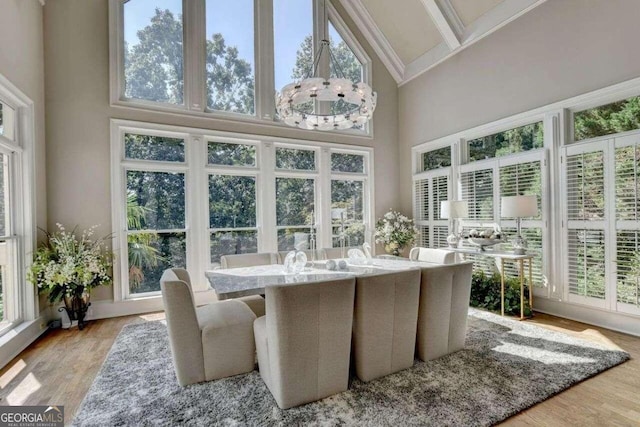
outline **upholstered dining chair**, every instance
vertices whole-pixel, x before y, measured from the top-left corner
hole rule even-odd
[[[260,374],[281,409],[285,409],[321,399],[347,390],[348,386],[355,283],[354,277],[339,280],[297,284],[266,286],[266,315],[257,319],[254,324],[254,330]]]
[[[160,281],[172,356],[178,383],[182,386],[222,378],[252,371],[255,366],[255,341],[253,335],[253,323],[257,316],[246,304],[238,300],[222,301],[200,307],[195,306],[190,278],[186,269],[167,269],[162,276]]]
[[[445,249],[439,249],[419,247],[415,247],[410,250],[409,257],[410,259],[416,261],[421,261],[439,264],[452,264],[456,262],[456,253]]]
[[[434,359],[460,350],[464,348],[466,335],[468,311],[470,297],[473,262],[465,262],[449,265],[428,266],[422,269],[417,335],[417,351],[419,359],[426,361]]]
[[[356,374],[362,381],[368,381],[412,367],[414,362],[419,302],[421,271],[417,269],[370,276],[360,276],[356,278],[356,289],[353,332],[353,346]]]
[[[251,253],[247,254],[227,255],[221,256],[220,264],[222,269],[233,268],[249,267],[253,266],[277,264],[279,263],[279,255],[276,253]],[[262,317],[265,313],[265,305],[264,298],[258,295],[238,298],[250,307],[257,317]]]
[[[248,253],[246,254],[224,255],[220,258],[221,268],[225,269],[230,268],[236,268],[262,265],[279,264],[279,257],[277,253]]]

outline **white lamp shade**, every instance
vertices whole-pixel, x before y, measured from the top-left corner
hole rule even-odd
[[[468,218],[468,202],[463,200],[461,201],[456,201],[449,200],[441,202],[441,210],[440,214],[441,218],[448,219]]]
[[[538,213],[537,196],[533,195],[521,195],[517,196],[501,197],[501,217],[506,218],[516,218],[535,217]]]

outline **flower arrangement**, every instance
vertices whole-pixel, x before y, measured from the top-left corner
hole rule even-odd
[[[399,255],[403,248],[413,243],[418,234],[418,230],[413,220],[402,214],[391,209],[381,218],[377,221],[376,226],[375,239],[376,243],[384,244],[386,252],[395,255]]]
[[[48,241],[35,252],[34,260],[28,272],[28,280],[38,286],[39,292],[49,291],[48,300],[55,303],[65,297],[77,297],[97,286],[110,284],[112,280],[110,272],[114,255],[106,249],[106,242],[110,236],[95,240],[91,239],[97,226],[93,226],[86,230],[78,238],[75,227],[70,233],[62,225],[57,223],[58,231],[53,233],[45,232]]]

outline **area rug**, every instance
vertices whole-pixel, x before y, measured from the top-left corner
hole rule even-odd
[[[627,353],[527,323],[515,321],[482,311],[470,310],[465,350],[428,362],[417,361],[412,368],[365,384],[353,377],[348,391],[317,402],[286,410],[280,410],[257,372],[181,388],[177,383],[173,369],[165,324],[161,321],[127,325],[120,333],[82,404],[73,423],[77,426],[158,425],[232,425],[265,426],[309,425],[424,426],[483,426],[495,424],[579,382],[628,359]]]

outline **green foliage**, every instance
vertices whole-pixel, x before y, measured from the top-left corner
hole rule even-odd
[[[472,281],[470,305],[473,307],[482,308],[490,311],[501,312],[501,277],[499,273],[488,276],[482,271],[473,272]],[[505,281],[505,300],[504,304],[505,314],[515,315],[520,316],[520,282],[519,278],[507,278]],[[525,316],[531,316],[531,311],[528,301],[528,295],[529,289],[527,285],[525,292],[525,305],[524,312]]]
[[[495,134],[475,139],[468,142],[469,146],[469,156],[472,161],[502,156],[514,153],[517,153],[543,147],[543,122],[538,122],[532,124],[519,127]]]
[[[635,97],[583,111],[574,114],[574,137],[576,141],[633,130],[640,129],[640,97]]]
[[[451,166],[451,147],[447,146],[442,148],[423,153],[422,157],[423,163],[423,171],[426,171],[439,168]]]

